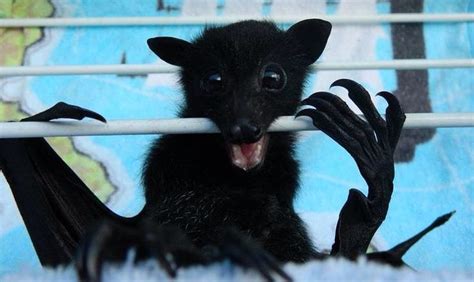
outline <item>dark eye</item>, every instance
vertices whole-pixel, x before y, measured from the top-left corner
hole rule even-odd
[[[277,91],[281,90],[285,87],[286,83],[286,75],[284,71],[279,65],[275,64],[269,64],[263,68],[262,75],[262,88],[263,88],[268,91]]]
[[[205,91],[209,93],[210,93],[222,90],[223,86],[222,78],[220,74],[217,72],[212,72],[204,77],[201,81],[201,88]]]

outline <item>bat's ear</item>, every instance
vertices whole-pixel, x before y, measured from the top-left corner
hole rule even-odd
[[[287,35],[290,36],[291,40],[297,41],[297,43],[301,46],[305,61],[306,64],[309,65],[315,62],[321,55],[325,47],[331,31],[332,26],[329,22],[319,19],[308,19],[299,22],[291,26],[287,31]]]
[[[173,65],[178,66],[184,66],[187,64],[194,54],[195,48],[192,44],[184,40],[179,39],[171,37],[155,37],[147,40],[147,43],[150,49],[159,57],[166,62]]]

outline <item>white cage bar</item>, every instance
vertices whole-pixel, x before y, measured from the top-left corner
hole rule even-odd
[[[177,67],[165,65],[156,65],[144,64],[140,65],[136,64],[117,64],[115,65],[92,65],[32,66],[10,67],[0,67],[0,77],[15,76],[19,76],[62,75],[83,75],[98,74],[143,75],[151,73],[170,73],[178,71]],[[458,59],[440,60],[418,59],[404,59],[402,60],[394,60],[367,62],[323,62],[312,65],[312,70],[323,70],[327,71],[334,70],[351,70],[384,69],[397,69],[401,70],[414,69],[445,68],[474,68],[474,59]]]
[[[183,118],[179,119],[143,120],[117,120],[106,123],[84,121],[86,122],[70,121],[38,122],[0,122],[0,138],[22,138],[41,137],[64,136],[112,135],[166,134],[214,133],[220,132],[213,122],[205,118]],[[412,114],[407,114],[407,119],[403,128],[428,128],[451,127],[474,127],[474,113],[414,113]],[[301,117],[296,119],[292,116],[283,116],[273,123],[269,130],[270,132],[293,131],[300,131],[317,130],[313,125],[311,120],[305,117]]]
[[[244,16],[223,16],[213,17],[191,16],[185,16],[181,17],[111,17],[69,18],[43,18],[11,19],[0,19],[0,27],[67,27],[90,26],[148,26],[159,25],[163,26],[192,25],[203,25],[208,24],[213,25],[226,24],[238,21],[245,20],[251,18]],[[327,20],[334,24],[368,24],[391,23],[440,22],[444,23],[449,22],[474,22],[474,14],[470,13],[453,13],[433,14],[411,13],[400,13],[398,14],[349,15],[329,15],[319,14],[279,17],[252,17],[251,19],[271,20],[281,24],[291,24],[307,18],[319,18]]]
[[[106,135],[167,134],[209,133],[216,133],[220,131],[209,119],[201,118],[183,119],[139,120],[120,120],[110,121],[105,124],[93,121],[80,122],[76,121],[32,122],[0,122],[0,138],[16,138],[68,136]],[[219,17],[113,17],[91,18],[39,18],[17,19],[0,19],[0,28],[49,27],[140,26],[152,26],[156,25],[171,26],[185,25],[226,24],[247,19],[246,17],[232,16],[221,16]],[[474,23],[474,13],[416,14],[408,14],[350,15],[313,15],[292,17],[252,18],[270,20],[280,24],[290,24],[306,18],[321,18],[329,21],[334,24],[369,24],[392,23]],[[151,73],[173,73],[179,69],[172,66],[150,65],[118,65],[37,66],[0,67],[0,78],[11,76],[112,74],[144,75]],[[368,62],[327,62],[317,63],[312,66],[312,70],[353,70],[376,69],[420,69],[443,68],[474,68],[474,59],[458,59],[440,60],[418,59],[396,60]],[[407,119],[403,128],[474,127],[474,113],[425,113],[407,114]],[[293,131],[316,130],[309,118],[295,118],[291,116],[281,117],[271,125],[269,131]]]

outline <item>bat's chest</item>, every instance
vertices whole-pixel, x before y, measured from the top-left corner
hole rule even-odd
[[[278,204],[275,198],[269,196],[263,197],[254,197],[247,195],[233,195],[230,193],[202,193],[191,191],[178,195],[170,196],[162,200],[160,204],[153,213],[153,220],[161,224],[178,226],[182,230],[198,245],[205,245],[211,243],[216,239],[215,235],[219,228],[232,226],[249,235],[255,238],[264,238],[274,224],[279,222],[279,217],[285,212]]]

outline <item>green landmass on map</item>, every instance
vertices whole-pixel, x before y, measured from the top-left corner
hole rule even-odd
[[[14,66],[21,65],[23,61],[26,48],[30,46],[42,38],[42,30],[38,27],[33,28],[0,28],[0,65],[5,66]],[[34,18],[48,17],[52,15],[54,11],[53,5],[47,0],[0,0],[0,18],[25,18],[29,17]]]
[[[58,138],[47,138],[48,141],[55,150],[63,159],[79,176],[101,201],[107,201],[115,189],[109,180],[103,166],[99,163],[87,156],[77,151],[69,138],[60,137]],[[0,66],[18,66],[23,64],[24,56],[27,48],[42,39],[43,34],[41,28],[36,27],[32,28],[0,28]],[[49,0],[0,0],[0,18],[24,18],[29,17],[34,18],[51,17],[55,9]],[[27,116],[21,110],[18,103],[5,102],[0,100],[0,121],[18,120]]]

